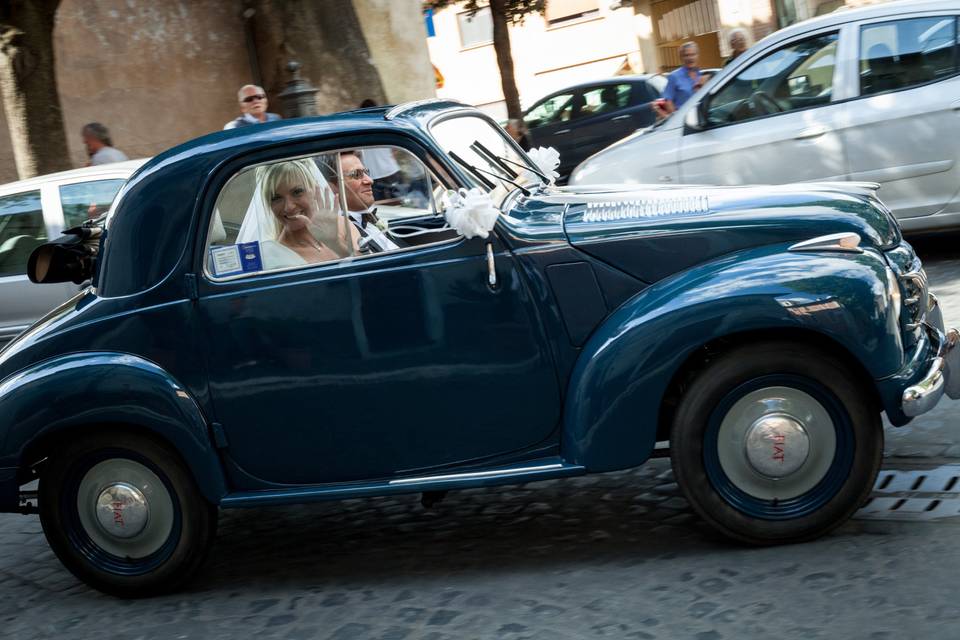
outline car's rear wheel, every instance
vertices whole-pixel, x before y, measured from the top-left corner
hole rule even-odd
[[[820,536],[849,518],[868,496],[878,472],[883,446],[883,433],[878,409],[860,377],[842,361],[822,351],[794,343],[772,342],[742,347],[724,353],[696,375],[690,383],[675,414],[671,434],[671,457],[677,481],[699,515],[730,537],[756,545],[802,541]]]
[[[205,558],[216,531],[217,509],[202,498],[190,473],[176,452],[163,442],[148,436],[121,432],[94,434],[68,444],[50,456],[41,474],[39,490],[39,509],[42,526],[50,546],[66,567],[80,579],[99,590],[122,597],[142,597],[176,589],[195,574]]]

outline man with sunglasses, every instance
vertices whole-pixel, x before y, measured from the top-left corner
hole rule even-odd
[[[244,85],[238,92],[238,100],[242,115],[226,124],[223,129],[232,129],[282,119],[278,114],[267,112],[268,101],[263,88],[255,85]]]
[[[363,162],[361,153],[356,151],[347,151],[339,153],[339,161],[342,178],[334,168],[329,166],[322,166],[321,170],[338,196],[342,194],[350,218],[361,237],[360,243],[361,247],[373,252],[387,251],[399,248],[398,244],[385,232],[386,226],[378,217],[374,205],[375,199],[373,187],[374,182]]]

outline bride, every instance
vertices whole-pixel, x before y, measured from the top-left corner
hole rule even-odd
[[[267,270],[335,260],[357,253],[357,239],[348,218],[339,212],[335,195],[321,175],[315,163],[310,159],[274,163],[257,168],[256,179],[257,189],[241,227],[237,242],[259,241],[263,268]]]

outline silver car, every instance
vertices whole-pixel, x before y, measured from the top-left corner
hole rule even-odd
[[[109,208],[121,186],[145,160],[135,160],[51,174],[0,186],[0,348],[50,310],[76,293],[79,286],[69,283],[40,285],[31,283],[26,274],[28,259],[33,249],[47,240],[58,237],[64,229],[76,226],[89,218],[98,216]]]
[[[910,0],[836,12],[775,32],[742,55],[660,125],[635,134],[589,158],[572,173],[570,184],[639,183],[739,184],[845,180],[881,183],[880,198],[892,209],[906,233],[960,227],[960,80],[960,57],[956,54],[960,0],[919,1]]]

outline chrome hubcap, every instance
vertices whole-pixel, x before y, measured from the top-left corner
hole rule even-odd
[[[746,457],[751,466],[759,473],[769,478],[781,478],[789,475],[800,469],[808,457],[810,444],[808,435],[802,423],[791,416],[783,414],[775,414],[762,417],[748,427],[745,440]]]
[[[77,495],[77,510],[81,526],[92,542],[105,551],[122,558],[137,559],[146,557],[160,549],[170,536],[174,521],[174,504],[166,486],[152,470],[139,462],[124,458],[112,458],[97,463],[81,478]]]
[[[751,496],[765,500],[785,500],[799,496],[814,488],[830,469],[836,450],[836,430],[830,414],[816,398],[794,387],[775,386],[758,389],[748,393],[735,402],[723,417],[718,431],[717,452],[721,468],[726,476],[737,488]]]
[[[123,539],[131,538],[141,533],[148,523],[149,515],[149,506],[144,494],[135,487],[125,483],[116,483],[105,488],[100,494],[97,500],[96,511],[97,520],[103,531],[109,535]]]

